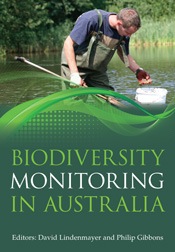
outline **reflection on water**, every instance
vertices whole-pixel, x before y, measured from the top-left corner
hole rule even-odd
[[[175,47],[167,46],[169,47],[161,47],[139,48],[131,48],[130,53],[137,63],[144,69],[149,73],[153,81],[151,85],[153,87],[159,87],[168,89],[167,102],[169,102],[174,95],[175,89],[175,61],[174,57],[175,51]],[[127,96],[133,100],[135,96],[135,92],[139,85],[137,80],[134,74],[128,69],[123,66],[123,64],[116,55],[112,60],[109,66],[109,75],[111,82],[117,91]]]
[[[64,89],[60,80],[52,79],[51,75],[45,76],[44,73],[37,69],[24,63],[18,62],[14,60],[14,56],[10,56],[5,59],[0,58],[0,104],[8,104],[13,106],[22,102],[37,98],[44,97]],[[139,49],[133,48],[129,49],[131,54],[138,64],[148,72],[153,80],[152,86],[165,88],[168,90],[167,101],[169,103],[174,95],[175,87],[174,89],[175,81],[175,62],[174,57],[175,47],[168,46],[170,47],[162,47],[140,48]],[[116,91],[134,100],[136,89],[139,87],[138,82],[134,74],[128,69],[124,65],[119,59],[116,54],[108,66],[108,73],[111,85],[114,86]],[[43,54],[26,56],[22,55],[23,56],[30,59],[30,61],[54,72],[60,75],[60,54],[58,53],[46,54],[48,55]]]

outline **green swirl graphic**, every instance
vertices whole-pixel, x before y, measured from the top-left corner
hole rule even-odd
[[[99,120],[107,127],[117,133],[128,136],[137,135],[142,133],[154,126],[160,119],[165,119],[173,115],[175,111],[175,108],[170,104],[163,113],[158,114],[154,115],[130,99],[116,92],[111,91],[102,89],[92,88],[76,88],[74,89],[70,89],[55,93],[44,98],[36,99],[21,104],[15,107],[9,111],[0,118],[0,129],[1,135],[6,137],[11,135],[19,129],[27,122],[37,115],[38,113],[51,111],[56,110],[71,110],[80,112],[85,113],[89,115],[94,116]],[[109,104],[96,96],[98,94],[112,96],[121,99],[125,101],[130,105],[134,106],[142,115],[133,114],[127,111],[124,111]],[[89,98],[90,102],[86,100]]]

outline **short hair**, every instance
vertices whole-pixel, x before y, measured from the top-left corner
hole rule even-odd
[[[132,26],[133,26],[138,29],[141,27],[141,22],[140,17],[138,13],[135,9],[131,8],[123,8],[122,11],[121,9],[117,15],[117,19],[122,21],[123,25],[124,28],[128,28]]]

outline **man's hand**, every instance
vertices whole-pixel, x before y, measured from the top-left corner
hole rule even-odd
[[[153,82],[152,81],[152,80],[149,74],[141,68],[138,68],[135,73],[140,85],[147,85]]]
[[[77,86],[77,85],[81,86],[83,87],[87,87],[87,86],[83,80],[80,76],[78,72],[74,73],[72,73],[71,76],[70,81],[73,82],[69,85],[72,87],[79,87]],[[73,84],[75,83],[76,84],[78,84],[76,85]]]

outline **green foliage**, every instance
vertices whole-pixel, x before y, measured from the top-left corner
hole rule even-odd
[[[0,44],[4,46],[10,50],[17,50],[19,51],[27,47],[32,44],[35,45],[36,41],[41,38],[37,35],[41,29],[44,30],[48,27],[46,26],[54,22],[48,18],[47,4],[43,1],[27,0],[23,1],[13,0],[3,0],[0,4],[1,23],[0,36],[1,39]]]
[[[47,2],[47,7],[49,18],[51,18],[54,22],[55,25],[58,25],[61,21],[61,23],[67,18],[68,18],[73,21],[81,14],[84,12],[94,8],[92,1],[88,0],[81,0],[83,1],[76,0],[72,1],[68,0],[57,1],[59,0],[47,0],[44,2]]]
[[[143,19],[142,25],[141,29],[131,36],[131,39],[130,44],[133,45],[142,46],[152,44],[156,45],[163,44],[172,44],[172,42],[175,42],[175,30],[171,28],[175,26],[175,20],[159,21],[154,21],[151,19]]]
[[[61,40],[59,36],[64,37],[65,32],[69,32],[72,27],[73,23],[79,15],[86,11],[94,8],[93,3],[89,0],[81,0],[83,1],[75,0],[74,1],[64,0],[59,1],[57,0],[1,0],[0,5],[0,14],[1,18],[0,33],[0,46],[7,51],[17,51],[21,52],[28,51],[43,51],[49,48],[53,45],[55,48],[56,41],[56,37],[58,46],[62,43],[62,38]]]
[[[0,44],[1,54],[4,54],[4,51],[11,52],[30,52],[50,50],[58,50],[62,45],[65,38],[69,33],[72,28],[75,21],[79,15],[86,11],[96,8],[103,9],[108,11],[117,12],[121,9],[127,7],[132,7],[137,9],[140,15],[142,20],[148,20],[151,18],[152,22],[159,21],[165,21],[170,17],[175,17],[175,7],[174,0],[144,0],[146,1],[138,0],[0,0]],[[174,33],[170,25],[166,37],[174,40]],[[152,39],[157,41],[158,38],[154,35]],[[155,34],[161,29],[156,28]],[[147,26],[151,29],[151,24]],[[162,33],[163,35],[164,31],[161,30]]]
[[[120,9],[129,7],[134,8],[138,11],[141,17],[142,18],[146,18],[150,19],[150,18],[154,20],[154,21],[165,20],[170,17],[174,17],[175,13],[175,7],[174,0],[143,0],[145,1],[139,0],[112,0],[114,1],[109,1],[109,3],[107,9],[109,11],[119,12]]]

